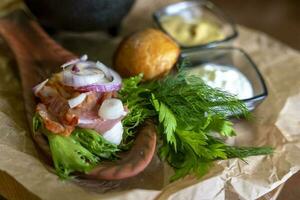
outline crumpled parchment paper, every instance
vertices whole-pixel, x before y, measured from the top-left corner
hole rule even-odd
[[[160,190],[138,188],[125,191],[109,192],[103,194],[95,192],[68,181],[62,181],[54,174],[48,171],[44,165],[39,160],[30,137],[26,118],[24,112],[20,83],[13,57],[6,46],[4,41],[0,40],[0,173],[7,173],[31,192],[42,199],[70,199],[74,200],[114,199],[193,199],[197,200],[204,199],[256,199],[266,194],[285,182],[291,176],[300,170],[300,112],[298,112],[300,108],[300,54],[262,33],[239,27],[240,36],[233,45],[244,48],[252,57],[265,79],[269,92],[267,99],[254,111],[255,119],[251,121],[239,121],[235,126],[238,135],[234,140],[236,145],[259,146],[267,145],[275,147],[275,153],[270,156],[262,156],[250,157],[246,159],[247,163],[237,159],[218,161],[208,174],[200,180],[190,176],[168,185],[166,177],[170,170],[166,167],[159,183],[155,182],[151,183],[164,185]],[[81,34],[61,33],[54,37],[67,48],[78,54],[88,53],[94,59],[102,60],[105,64],[110,64],[112,54],[121,37],[111,38],[103,32]],[[122,35],[153,25],[151,21],[151,12],[165,4],[175,1],[154,1],[138,0],[130,14],[124,22]],[[7,8],[4,4],[14,5],[15,9],[23,6],[13,4],[11,0],[6,0],[0,2],[0,8]],[[0,16],[4,13],[0,11]]]

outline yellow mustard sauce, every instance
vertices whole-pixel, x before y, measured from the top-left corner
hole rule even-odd
[[[204,44],[214,41],[221,40],[225,37],[221,30],[221,27],[217,24],[206,19],[199,18],[195,18],[190,20],[186,19],[179,15],[174,15],[170,16],[165,16],[161,18],[161,23],[164,29],[175,39],[181,44],[187,46],[192,46]]]

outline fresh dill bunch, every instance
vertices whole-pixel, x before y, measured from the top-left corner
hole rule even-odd
[[[123,102],[127,105],[130,112],[123,121],[125,128],[125,142],[128,137],[132,140],[138,126],[148,118],[157,118],[159,135],[162,140],[162,145],[159,151],[161,159],[167,161],[175,170],[175,174],[171,177],[171,181],[176,180],[188,174],[195,174],[198,178],[204,175],[215,160],[237,157],[242,159],[247,156],[267,154],[272,153],[273,149],[268,147],[230,147],[223,142],[211,136],[211,132],[217,132],[223,137],[230,137],[236,134],[233,128],[233,123],[228,120],[229,116],[249,118],[250,114],[245,104],[234,96],[228,93],[213,88],[205,84],[201,78],[187,74],[184,70],[180,69],[177,74],[169,75],[161,80],[145,83],[141,83],[141,76],[130,78],[123,82],[124,85],[119,94]]]
[[[176,69],[179,71],[184,70],[186,68],[191,66],[192,65],[190,61],[190,60],[180,57],[176,65]]]
[[[182,117],[189,115],[191,113],[202,116],[204,111],[207,114],[211,114],[224,116],[228,116],[230,115],[236,117],[241,116],[245,117],[249,117],[249,112],[245,104],[243,103],[234,96],[228,93],[211,87],[204,83],[201,78],[193,75],[188,75],[184,70],[180,70],[178,74],[168,76],[164,79],[158,82],[157,91],[153,91],[157,99],[162,101],[171,107],[177,107],[174,110],[175,114]]]
[[[154,106],[159,114],[159,118],[161,116],[168,115],[167,119],[172,119],[170,113],[176,116],[176,120],[169,120],[169,121],[158,119],[161,123],[165,124],[166,129],[166,133],[169,139],[171,138],[170,142],[176,146],[174,142],[176,139],[170,132],[168,127],[172,127],[174,133],[176,128],[184,130],[205,131],[203,132],[215,131],[224,136],[233,136],[235,133],[232,127],[232,123],[226,119],[230,116],[241,117],[239,116],[249,117],[250,113],[244,103],[228,93],[214,89],[207,85],[198,77],[189,75],[183,71],[179,71],[178,75],[171,75],[160,81],[156,82],[156,87],[152,87],[152,103],[164,105],[164,109],[160,112],[154,104]]]

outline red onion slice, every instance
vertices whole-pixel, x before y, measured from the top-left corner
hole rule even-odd
[[[114,71],[112,69],[108,69],[111,75],[113,80],[111,82],[105,83],[101,82],[92,84],[89,85],[76,88],[75,88],[77,91],[84,92],[92,91],[97,92],[106,92],[117,91],[121,89],[122,84],[122,80],[120,76]]]
[[[126,115],[126,113],[125,111],[121,100],[115,98],[111,98],[103,101],[98,112],[98,115],[102,118],[106,120],[111,120],[119,118],[122,116]]]
[[[63,72],[63,81],[64,85],[75,87],[80,87],[98,83],[105,82],[107,81],[103,72],[99,69],[95,67],[95,63],[94,62],[86,61],[80,61],[75,64],[75,65],[71,66],[65,68]],[[76,70],[73,69],[76,66]]]
[[[116,145],[119,145],[121,143],[124,130],[123,127],[122,122],[118,122],[117,124],[113,126],[110,130],[106,131],[103,135],[104,139],[105,139],[110,142]]]
[[[36,96],[38,92],[45,86],[49,79],[47,79],[37,85],[33,87],[33,91]]]
[[[72,71],[76,73],[80,72],[80,70],[77,66],[76,64],[72,67]]]
[[[85,75],[78,75],[71,73],[73,72],[68,71],[64,71],[63,74],[63,84],[69,86],[76,87],[80,87],[89,85],[94,84],[101,81],[104,77],[104,75],[103,74]]]
[[[85,55],[79,59],[73,60],[61,66],[65,69],[62,71],[63,77],[63,84],[72,87],[78,91],[83,92],[93,91],[96,92],[107,92],[116,91],[121,88],[121,77],[114,71],[110,69],[103,64],[99,62],[95,62],[87,61],[87,56]]]
[[[77,106],[83,102],[87,96],[87,94],[85,93],[81,93],[81,94],[73,98],[68,100],[68,105],[69,103],[70,108],[73,108]]]
[[[62,65],[61,64],[61,68],[63,68],[64,70],[64,68],[69,66],[72,65],[73,65],[81,61],[86,61],[88,58],[86,54],[81,57],[82,58],[77,59],[73,59]]]
[[[78,122],[79,126],[80,124],[83,125],[92,124],[96,122],[97,122],[97,118],[95,119],[83,118],[79,118]]]
[[[106,78],[110,80],[111,82],[113,78],[111,73],[108,67],[107,67],[102,63],[98,61],[96,63],[96,67],[98,68],[105,74]]]

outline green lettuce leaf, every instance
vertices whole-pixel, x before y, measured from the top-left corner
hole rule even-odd
[[[103,160],[113,160],[117,158],[115,153],[119,151],[117,146],[107,141],[99,134],[93,130],[76,128],[69,137],[54,134],[45,129],[41,118],[37,113],[33,118],[33,128],[34,132],[41,131],[48,139],[49,144],[55,169],[58,176],[65,179],[70,177],[71,173],[76,172],[81,172],[86,173],[93,168]]]
[[[117,145],[111,143],[104,139],[100,134],[93,130],[89,129],[76,128],[72,133],[71,136],[74,140],[80,143],[80,144],[99,158],[102,159],[107,159],[111,160],[115,158],[116,154],[119,150],[117,146]]]
[[[51,134],[47,134],[48,139],[56,172],[61,178],[68,178],[71,173],[76,171],[85,173],[89,171],[98,163],[99,159],[93,154],[85,148],[78,143],[73,137],[67,137]]]

